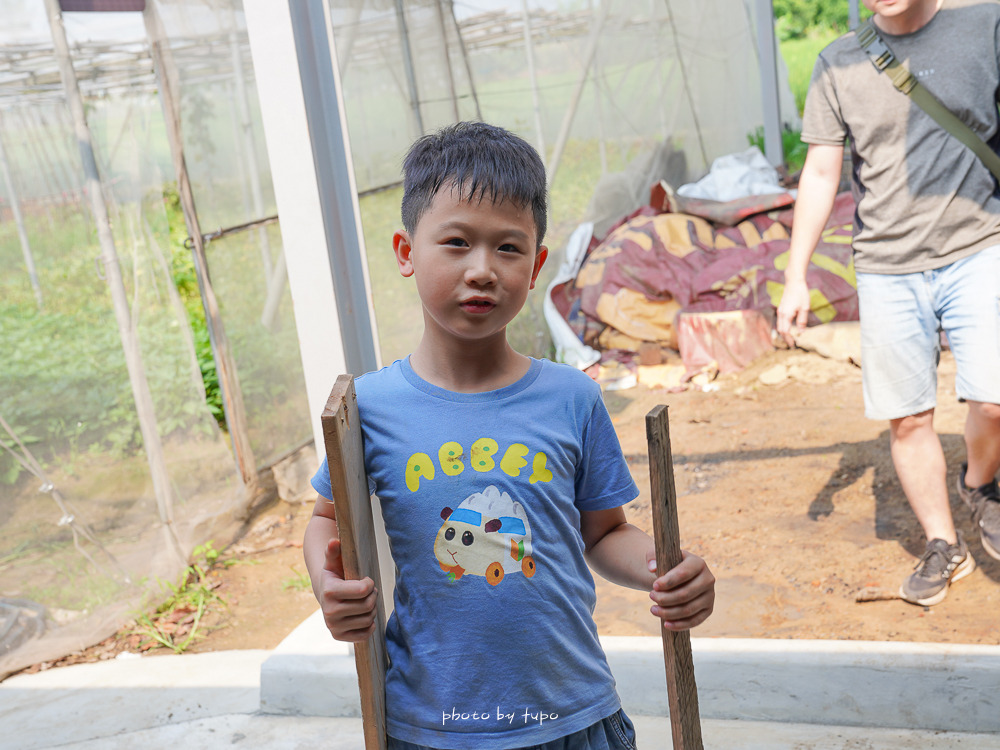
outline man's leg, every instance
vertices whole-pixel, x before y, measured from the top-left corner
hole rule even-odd
[[[968,467],[965,476],[965,482],[968,487],[975,488],[991,482],[1000,468],[1000,405],[974,401],[968,401],[969,411],[965,428]],[[994,375],[1000,379],[1000,371]]]
[[[936,402],[936,369],[939,353],[939,323],[933,302],[929,274],[919,273],[896,276],[858,273],[857,278],[861,324],[863,384],[866,416],[875,419],[888,419],[890,423],[890,452],[903,490],[928,540],[925,551],[912,574],[902,584],[899,595],[908,602],[926,606],[938,603],[946,596],[949,585],[975,570],[975,562],[955,528],[951,515],[945,476],[946,466],[940,442],[933,428],[934,407]]]
[[[902,584],[899,595],[910,603],[927,606],[936,604],[945,598],[949,585],[972,572],[976,565],[963,540],[957,535],[950,509],[946,480],[946,464],[940,441],[933,428],[934,409],[930,409],[908,417],[890,420],[890,449],[894,465],[904,492],[927,538],[925,551],[914,571]]]
[[[956,361],[956,394],[970,405],[965,431],[968,462],[959,469],[958,494],[970,510],[985,551],[1000,560],[1000,493],[995,476],[1000,464],[1000,246],[994,246],[936,271],[934,282],[943,327],[947,334]]]
[[[920,524],[927,540],[944,539],[949,545],[957,543],[956,531],[950,509],[946,478],[946,463],[940,441],[933,427],[934,410],[930,409],[916,415],[890,420],[890,447],[892,460],[904,493]]]
[[[958,492],[962,500],[972,511],[972,518],[977,527],[984,550],[992,557],[1000,560],[1000,490],[995,475],[1000,463],[1000,405],[985,402],[969,401],[970,409],[966,425],[966,438],[968,463],[962,466],[958,480]]]

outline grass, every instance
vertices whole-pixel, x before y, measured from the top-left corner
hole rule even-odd
[[[227,567],[236,561],[220,561],[218,551],[214,549],[212,540],[194,549],[192,562],[185,570],[178,584],[165,583],[165,588],[170,592],[153,612],[138,615],[133,633],[143,638],[139,645],[141,649],[164,647],[176,653],[183,653],[195,640],[203,635],[200,626],[204,617],[210,610],[228,607],[227,601],[213,591],[218,584],[208,579],[211,569],[218,566]]]
[[[809,84],[817,56],[822,49],[839,36],[838,32],[830,30],[822,30],[813,32],[805,38],[788,40],[780,43],[780,51],[789,73],[789,84],[793,94],[798,112],[802,113]]]
[[[305,592],[310,591],[312,587],[310,579],[307,573],[300,572],[293,566],[289,566],[294,575],[291,577],[282,581],[282,589],[287,591],[290,590],[298,592]]]

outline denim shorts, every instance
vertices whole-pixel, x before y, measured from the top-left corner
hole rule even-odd
[[[901,418],[926,411],[936,406],[937,366],[940,355],[940,333],[944,332],[957,364],[956,393],[962,400],[1000,403],[1000,248],[998,244],[939,269],[900,275],[857,273],[857,284],[861,324],[862,367],[865,413],[868,418],[881,420]]]
[[[617,712],[586,728],[561,738],[538,745],[518,746],[517,750],[636,750],[634,726],[631,721],[621,708]],[[388,737],[388,750],[436,750],[428,746],[419,745]]]

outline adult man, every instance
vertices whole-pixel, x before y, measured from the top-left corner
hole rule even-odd
[[[967,459],[958,476],[959,496],[971,508],[985,551],[1000,560],[1000,497],[995,476],[1000,464],[1000,190],[994,177],[974,154],[940,126],[874,67],[852,31],[831,44],[819,55],[806,102],[802,137],[810,146],[799,187],[784,294],[778,310],[778,330],[790,341],[807,320],[809,305],[806,268],[832,206],[840,178],[845,138],[851,142],[856,210],[853,242],[861,319],[865,416],[890,420],[890,451],[902,488],[928,540],[925,554],[901,587],[901,597],[912,603],[931,606],[945,598],[949,584],[973,571],[975,563],[953,521],[949,506],[944,453],[933,427],[940,331],[944,331],[957,362],[956,392],[970,406],[965,431]],[[978,0],[863,0],[883,40],[901,63],[934,95],[992,146],[999,146],[997,103],[1000,80],[1000,4]]]

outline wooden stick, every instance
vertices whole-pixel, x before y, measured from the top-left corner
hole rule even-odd
[[[667,406],[659,405],[647,414],[646,422],[651,491],[651,501],[658,576],[661,576],[682,561],[680,546],[676,496],[669,433]],[[703,746],[689,631],[673,632],[661,627],[668,693],[669,712],[674,750],[702,750]]]
[[[321,417],[345,575],[347,579],[358,580],[369,577],[379,586],[381,582],[368,481],[365,470],[361,427],[352,375],[341,375],[336,382]],[[385,639],[385,611],[380,591],[376,605],[376,630],[366,642],[354,644],[366,750],[384,750],[387,746],[385,718],[385,674],[387,662]]]

